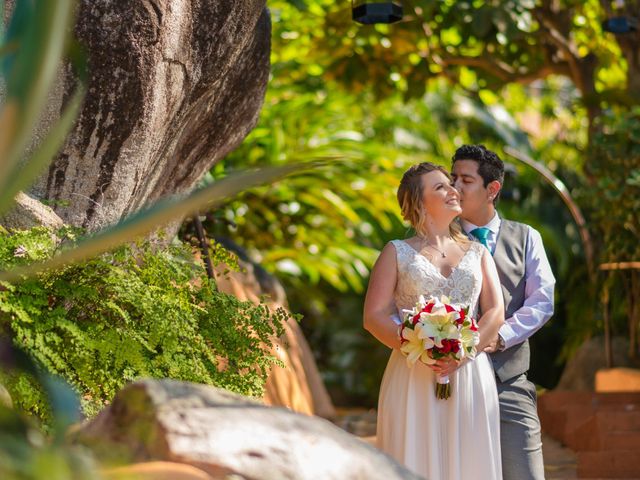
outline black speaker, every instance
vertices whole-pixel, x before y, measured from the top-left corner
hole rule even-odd
[[[637,19],[633,17],[627,16],[619,16],[615,17],[612,17],[602,22],[602,27],[604,31],[616,34],[623,34],[632,33],[637,31]]]
[[[356,4],[352,3],[352,14],[353,20],[362,24],[375,24],[380,23],[387,24],[396,22],[402,19],[403,15],[402,6],[395,2],[373,2],[371,3],[366,3]]]

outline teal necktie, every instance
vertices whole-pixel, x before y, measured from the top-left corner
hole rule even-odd
[[[489,235],[490,231],[490,229],[485,227],[480,227],[470,231],[470,234],[476,238],[488,249],[489,249],[487,239]]]

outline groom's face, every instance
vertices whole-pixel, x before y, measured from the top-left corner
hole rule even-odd
[[[454,180],[454,185],[460,194],[460,204],[462,208],[462,216],[465,218],[472,218],[481,213],[491,204],[490,197],[491,193],[488,188],[484,186],[483,178],[478,174],[478,163],[473,160],[458,160],[453,164],[452,171],[452,176]]]

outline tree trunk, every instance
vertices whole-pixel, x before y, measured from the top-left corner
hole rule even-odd
[[[60,153],[31,191],[34,196],[52,202],[56,212],[66,223],[95,230],[113,223],[162,196],[189,192],[210,168],[238,145],[255,125],[262,105],[269,73],[270,37],[270,19],[263,0],[133,0],[129,1],[83,0],[79,4],[76,33],[87,51],[89,72],[87,96],[80,116]],[[76,80],[68,72],[63,74],[62,84],[57,96],[58,104],[73,88]]]

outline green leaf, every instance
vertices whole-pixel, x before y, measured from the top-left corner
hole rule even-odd
[[[30,19],[34,17],[34,7],[33,2],[23,1],[14,2],[14,7],[7,29],[2,38],[3,43],[17,43],[27,30],[30,23]],[[12,67],[15,61],[15,57],[10,57],[3,60],[1,73],[6,78],[8,78]],[[0,27],[4,26],[4,22],[0,22]],[[1,18],[4,20],[4,12]],[[0,3],[3,7],[5,2]]]
[[[81,420],[81,410],[79,401],[75,393],[68,383],[58,377],[46,374],[41,376],[41,381],[46,390],[49,402],[51,407],[54,420],[54,432],[58,441],[62,440],[71,425]]]
[[[0,58],[15,52],[18,48],[18,44],[15,42],[10,42],[12,43],[0,44]]]
[[[355,223],[359,222],[360,218],[356,212],[351,208],[351,206],[335,193],[332,191],[326,189],[321,192],[323,197],[335,208],[344,216],[351,221]]]
[[[74,15],[74,2],[70,0],[34,0],[36,2],[18,1],[7,34],[7,42],[18,41],[20,46],[15,55],[5,58],[4,67],[7,89],[6,104],[0,114],[0,128],[5,129],[5,137],[0,139],[0,191],[15,180],[9,177],[16,167],[21,158],[46,103],[48,94],[56,78],[57,70],[62,58]]]

